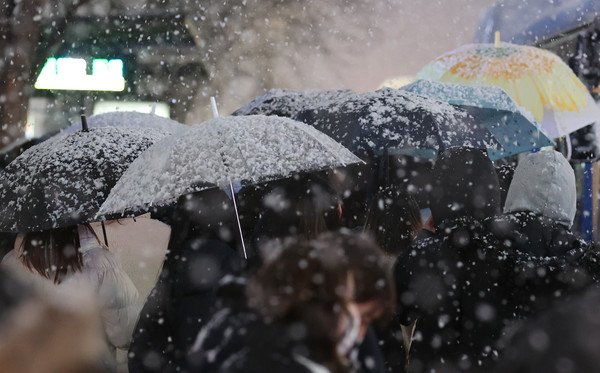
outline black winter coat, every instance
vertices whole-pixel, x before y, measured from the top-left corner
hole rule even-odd
[[[596,287],[600,280],[600,254],[592,245],[578,238],[565,226],[551,221],[541,216],[528,212],[518,212],[497,217],[490,226],[501,245],[500,249],[506,258],[506,271],[503,282],[506,290],[507,307],[516,319],[530,317],[553,306],[557,301],[566,299],[591,287]]]
[[[499,280],[503,272],[502,260],[497,260],[497,241],[482,224],[472,218],[464,217],[439,224],[438,231],[440,235],[415,242],[409,251],[395,262],[394,275],[397,288],[398,310],[397,316],[402,324],[407,325],[417,320],[415,336],[410,351],[410,372],[428,371],[433,368],[448,370],[468,371],[480,366],[486,366],[491,358],[494,343],[501,333],[505,317],[501,304],[504,300]]]
[[[171,251],[168,255],[157,283],[147,300],[140,314],[129,350],[129,373],[145,372],[188,372],[185,358],[199,331],[215,310],[217,282],[223,275],[237,271],[240,255],[222,242],[214,240],[207,240],[185,246],[177,253]]]
[[[200,333],[188,357],[188,366],[191,372],[216,373],[224,369],[233,369],[231,365],[233,360],[228,361],[232,356],[243,355],[248,351],[253,351],[258,347],[253,347],[253,344],[263,345],[266,341],[263,333],[272,331],[276,326],[281,329],[275,333],[276,344],[267,343],[268,348],[272,349],[273,356],[289,355],[289,351],[285,351],[281,347],[289,343],[283,332],[288,328],[280,324],[273,326],[267,326],[259,315],[250,309],[241,307],[223,309],[217,312]],[[357,373],[383,373],[385,369],[385,363],[377,342],[377,338],[372,329],[368,329],[365,338],[358,349],[354,369]],[[267,357],[268,351],[266,347],[261,347],[260,351],[265,359],[272,357]],[[288,362],[295,366],[296,362]],[[245,361],[247,357],[239,358]],[[241,365],[241,361],[235,364]]]
[[[228,357],[219,369],[219,373],[262,373],[267,371],[274,373],[314,373],[305,362],[309,361],[315,364],[315,359],[310,357],[311,353],[316,353],[313,341],[307,340],[300,331],[302,325],[297,324],[289,325],[277,323],[259,325],[253,334],[249,335],[247,345],[236,353]]]

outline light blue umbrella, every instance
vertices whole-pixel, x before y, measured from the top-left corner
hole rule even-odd
[[[502,88],[489,86],[478,87],[449,83],[444,83],[426,80],[419,80],[399,89],[425,96],[457,106],[467,111],[480,123],[487,127],[497,141],[502,145],[503,149],[488,149],[488,154],[491,160],[495,160],[546,146],[554,146],[555,144],[544,132],[529,112],[519,106]]]

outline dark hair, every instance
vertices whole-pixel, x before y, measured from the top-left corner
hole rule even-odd
[[[440,154],[432,170],[431,210],[435,225],[439,227],[445,221],[451,221],[458,218],[467,217],[482,220],[491,217],[500,213],[500,188],[498,178],[492,163],[483,150],[464,147],[452,147]]]
[[[80,249],[81,248],[78,230],[78,226],[68,226],[70,227],[59,228],[36,232],[25,233],[21,244],[22,252],[19,258],[27,268],[38,273],[43,277],[53,281],[56,284],[60,284],[70,271],[81,271],[83,265],[83,261]],[[95,234],[92,228],[87,223],[84,228]]]
[[[308,240],[316,238],[321,233],[340,227],[339,202],[337,194],[325,179],[316,175],[304,175],[295,175],[297,176],[273,183],[271,191],[263,197],[263,208],[259,222],[255,230],[255,236],[259,239],[263,238],[270,239],[275,238],[294,237],[300,240]]]
[[[233,203],[225,192],[217,187],[199,192],[184,195],[179,198],[172,218],[173,224],[169,244],[169,252],[178,253],[186,240],[217,240],[226,244],[235,250],[241,245]]]
[[[348,274],[344,267],[330,265],[323,260],[322,252],[311,243],[305,241],[293,245],[285,249],[273,260],[264,264],[249,282],[247,288],[249,305],[271,320],[289,325],[300,323],[305,325],[308,333],[305,338],[311,348],[311,354],[318,361],[324,364],[333,371],[343,371],[343,365],[336,352],[336,345],[338,338],[336,326],[345,308],[348,279]],[[337,261],[343,260],[341,253],[331,252]]]
[[[383,253],[376,243],[369,235],[357,233],[346,229],[342,229],[336,232],[329,232],[321,235],[313,242],[326,252],[328,257],[332,256],[332,251],[343,257],[343,259],[334,261],[330,259],[330,264],[342,268],[346,271],[352,273],[354,284],[352,300],[358,303],[363,303],[373,301],[377,302],[382,312],[382,320],[392,316],[396,306],[394,285],[384,260]]]
[[[414,198],[409,194],[398,188],[391,187],[380,191],[376,194],[370,204],[364,230],[370,232],[381,249],[386,253],[397,256],[403,253],[421,230],[422,224],[420,210]]]
[[[279,256],[264,265],[248,285],[250,302],[271,317],[284,317],[295,305],[314,301],[326,305],[332,311],[349,300],[359,303],[377,301],[382,309],[389,313],[393,312],[395,304],[393,283],[384,263],[382,253],[374,241],[365,235],[343,229],[339,231],[324,233],[314,240],[296,243],[282,250]],[[346,283],[350,275],[354,278],[351,298],[347,299]]]

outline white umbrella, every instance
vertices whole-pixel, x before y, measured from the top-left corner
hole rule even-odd
[[[139,213],[152,207],[174,202],[180,195],[199,191],[213,186],[226,187],[233,181],[244,184],[253,184],[290,176],[297,172],[318,170],[361,162],[356,156],[326,135],[307,125],[288,118],[257,116],[220,117],[198,124],[156,143],[141,155],[122,176],[99,211],[98,216],[133,213]]]

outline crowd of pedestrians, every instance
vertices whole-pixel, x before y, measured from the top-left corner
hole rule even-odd
[[[106,222],[103,226],[88,224],[21,234],[11,241],[0,267],[0,371],[9,371],[18,361],[26,372],[37,371],[23,356],[23,350],[35,355],[48,372],[334,372],[595,372],[597,338],[586,338],[598,328],[600,254],[593,243],[581,240],[571,229],[577,211],[575,171],[561,153],[551,149],[523,155],[513,165],[496,167],[482,150],[457,146],[443,151],[429,170],[426,184],[416,187],[410,171],[401,168],[411,163],[386,160],[387,172],[406,176],[380,179],[381,172],[372,172],[367,182],[356,183],[364,175],[355,169],[316,172],[258,185],[246,186],[233,195],[217,187],[183,196],[156,220],[148,215]],[[49,346],[63,338],[65,351],[49,354]],[[363,165],[381,171],[380,163]]]

